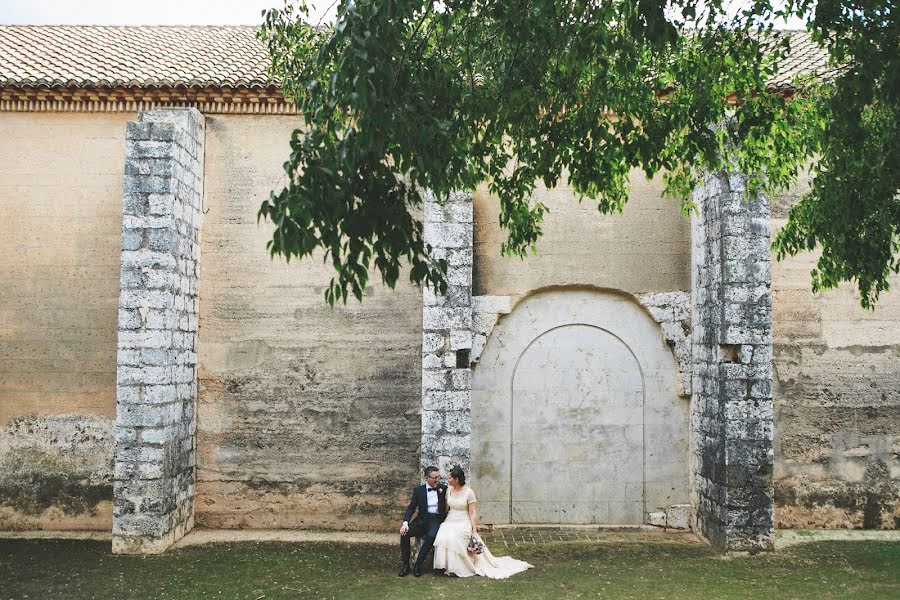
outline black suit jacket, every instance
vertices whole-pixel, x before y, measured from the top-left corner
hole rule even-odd
[[[411,523],[411,519],[414,513],[416,513],[416,521],[427,518],[428,512],[428,508],[426,486],[423,484],[413,489],[411,500],[404,514],[403,521]],[[447,488],[446,485],[440,484],[438,487],[438,512],[440,521],[445,520],[447,513],[446,492]]]

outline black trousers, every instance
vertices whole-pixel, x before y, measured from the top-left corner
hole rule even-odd
[[[421,519],[417,519],[410,523],[408,531],[406,535],[400,537],[401,553],[402,564],[409,564],[410,558],[410,541],[413,536],[422,539],[422,545],[416,560],[415,564],[421,566],[428,554],[432,549],[441,522],[439,517],[435,516]]]

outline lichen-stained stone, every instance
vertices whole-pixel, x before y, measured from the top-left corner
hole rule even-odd
[[[111,519],[112,507],[113,449],[116,441],[115,423],[108,418],[74,415],[64,415],[15,417],[0,430],[0,530],[71,528],[94,528],[94,521]],[[120,431],[121,439],[133,439],[136,435],[133,429]]]
[[[729,551],[771,550],[773,546],[773,412],[771,390],[772,323],[771,316],[769,230],[758,225],[769,218],[768,200],[764,196],[744,199],[744,177],[738,173],[707,173],[693,196],[698,210],[692,216],[692,380],[693,498],[697,527],[714,545]]]
[[[445,296],[426,289],[423,293],[422,408],[422,431],[421,466],[438,466],[444,470],[455,465],[468,469],[470,460],[469,434],[471,430],[470,402],[472,351],[477,339],[473,336],[472,260],[473,227],[472,222],[472,198],[470,194],[455,193],[441,199],[427,193],[425,203],[425,238],[433,247],[433,254],[436,258],[445,252],[449,257],[447,275],[449,286]]]
[[[667,342],[670,346],[678,362],[679,368],[679,394],[690,397],[691,391],[692,355],[691,344],[691,316],[690,293],[680,291],[640,294],[636,298],[647,309],[650,314],[661,326]]]
[[[119,292],[119,311],[116,441],[114,477],[113,551],[119,553],[161,553],[193,527],[195,470],[196,339],[200,206],[203,193],[203,162],[204,118],[196,109],[158,109],[144,113],[126,129],[126,172],[124,188],[133,205],[126,203],[123,223],[122,280],[130,283]],[[141,239],[137,248],[123,240]]]

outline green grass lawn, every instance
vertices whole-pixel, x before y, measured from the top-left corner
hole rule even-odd
[[[462,600],[492,598],[798,598],[900,598],[900,544],[887,542],[821,542],[795,546],[775,554],[734,558],[722,557],[706,546],[671,543],[568,543],[512,546],[508,552],[537,566],[506,581],[489,581],[482,578],[458,579],[428,573],[420,578],[397,578],[398,548],[385,546],[320,543],[240,543],[190,547],[151,557],[112,556],[108,543],[61,540],[0,540],[0,600],[26,598],[41,599],[216,598],[265,599],[306,597],[327,598],[452,598]]]

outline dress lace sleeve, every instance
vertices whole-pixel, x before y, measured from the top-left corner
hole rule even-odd
[[[470,487],[467,492],[467,495],[466,499],[467,505],[473,503],[477,502],[477,500],[474,492]]]

